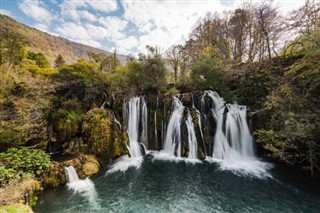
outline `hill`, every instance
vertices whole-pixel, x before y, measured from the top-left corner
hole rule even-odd
[[[86,45],[71,41],[67,39],[60,37],[54,36],[23,24],[18,22],[12,18],[5,15],[0,14],[0,30],[7,29],[11,31],[18,32],[28,40],[28,45],[27,49],[34,52],[42,52],[52,64],[58,54],[61,54],[64,58],[67,64],[75,63],[79,58],[88,58],[88,52],[101,53],[111,54],[112,53],[103,50]],[[118,55],[121,62],[125,61],[126,56],[122,55]]]

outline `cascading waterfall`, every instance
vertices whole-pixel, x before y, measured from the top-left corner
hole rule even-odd
[[[248,157],[254,157],[253,146],[253,141],[246,119],[246,110],[247,112],[246,106],[241,106],[237,104],[227,104],[228,111],[226,121],[226,126],[225,130],[227,138],[233,149],[239,154],[243,157],[247,158]]]
[[[131,166],[137,167],[141,165],[142,158],[137,158],[146,154],[141,150],[154,149],[158,149],[161,142],[163,148],[159,153],[158,158],[173,160],[180,160],[183,158],[192,159],[205,158],[209,161],[219,162],[227,168],[235,168],[244,169],[248,171],[259,170],[262,163],[255,158],[253,148],[253,141],[248,126],[246,118],[246,107],[235,104],[227,104],[224,100],[217,92],[211,91],[205,91],[199,103],[191,93],[191,97],[178,95],[173,96],[171,114],[169,120],[165,119],[168,108],[165,101],[158,104],[158,97],[156,105],[148,111],[147,103],[144,96],[134,97],[123,104],[123,120],[127,127],[130,143],[128,149],[132,158],[125,159],[123,166],[119,166],[122,170]],[[192,114],[195,110],[198,122],[193,124]],[[186,107],[182,103],[182,98],[186,98]],[[157,115],[160,111],[162,120],[160,121]],[[161,122],[161,128],[157,129],[159,122]],[[149,137],[153,139],[149,145]],[[147,119],[150,115],[150,121]],[[149,124],[151,128],[147,128]]]
[[[147,149],[148,147],[148,124],[147,126],[148,120],[148,116],[147,105],[145,100],[144,97],[140,97],[141,101],[142,101],[142,105],[141,120],[142,126],[141,141]]]
[[[138,141],[139,127],[140,107],[140,97],[135,97],[131,98],[128,104],[128,112],[127,129],[129,137],[130,145],[128,148],[129,154],[130,152],[131,157],[137,157],[142,156],[142,155]]]
[[[216,122],[216,133],[214,139],[214,145],[213,152],[212,156],[219,159],[226,159],[230,158],[230,147],[226,137],[225,136],[223,132],[223,115],[225,108],[225,101],[221,98],[217,92],[210,91],[206,91],[204,95],[208,95],[212,100],[215,106],[211,108],[211,110],[212,114]]]
[[[80,179],[79,178],[75,169],[73,166],[67,166],[69,167],[65,167],[65,169],[67,176],[68,183],[67,184],[68,188],[74,190],[74,192],[79,193],[86,192],[90,191],[94,189],[94,185],[92,181],[88,178],[82,180]]]
[[[131,157],[138,157],[142,156],[140,144],[144,147],[145,151],[148,147],[148,111],[146,102],[144,97],[132,97],[128,103],[124,102],[123,109],[123,119],[126,124],[129,137],[130,144],[128,148]]]
[[[167,128],[166,136],[164,146],[164,152],[165,152],[173,156],[175,155],[175,151],[177,145],[177,150],[176,155],[177,157],[181,157],[181,122],[182,116],[184,109],[184,107],[178,97],[179,96],[174,96],[173,99],[173,109]]]
[[[206,149],[204,136],[202,128],[201,115],[200,111],[198,110],[196,110],[197,114],[199,128],[201,137],[203,144],[204,152],[205,156],[207,156],[207,152]]]
[[[156,109],[154,113],[154,131],[155,139],[155,143],[158,144],[158,138],[157,123],[157,117],[158,103],[158,96],[157,98]]]
[[[65,167],[66,172],[67,176],[67,179],[68,183],[72,183],[76,182],[80,180],[74,167],[72,166],[67,166],[69,167]]]
[[[188,158],[191,159],[197,159],[198,157],[198,153],[197,155],[198,149],[197,144],[197,140],[195,132],[194,126],[190,112],[188,110],[188,116],[186,122],[188,133],[188,141],[189,151]]]
[[[210,91],[206,91],[204,95],[208,96],[213,100],[214,106],[211,110],[217,125],[215,137],[214,142],[213,157],[220,159],[235,159],[254,158],[253,146],[252,137],[249,130],[246,119],[246,107],[235,104],[226,104],[224,100],[216,92]],[[228,111],[226,115],[225,128],[224,130],[223,128],[225,106],[227,107]]]

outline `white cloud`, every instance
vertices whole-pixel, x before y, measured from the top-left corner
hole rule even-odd
[[[117,10],[118,6],[116,0],[65,0],[59,5],[61,12],[61,17],[64,19],[71,19],[76,21],[80,21],[81,18],[93,22],[97,20],[98,14],[94,15],[88,11],[92,10],[96,12],[103,12],[108,13]],[[86,13],[83,12],[85,11]]]
[[[98,26],[90,24],[83,25],[78,23],[69,22],[63,23],[55,29],[56,34],[63,37],[67,38],[71,40],[96,47],[102,47],[101,41],[107,39],[112,36],[111,35],[109,31],[105,28],[101,26]]]
[[[10,11],[2,9],[0,9],[0,14],[2,14],[12,17],[12,13]]]
[[[109,13],[110,12],[112,12],[118,9],[117,1],[115,0],[87,0],[86,3],[92,8],[97,11]]]
[[[79,14],[81,18],[86,20],[90,22],[95,22],[97,19],[97,17],[91,13],[87,11],[83,10],[79,11]]]
[[[23,1],[19,3],[19,7],[27,16],[32,18],[39,22],[45,23],[49,24],[50,23],[52,19],[52,15],[50,11],[45,8],[45,4],[41,1],[37,0],[33,1],[23,0]]]
[[[127,21],[123,20],[122,20],[119,18],[114,16],[110,16],[108,17],[104,17],[99,19],[99,23],[108,28],[115,28],[119,31],[123,31],[126,27],[128,23]]]
[[[124,16],[125,19],[132,22],[138,28],[138,34],[140,34],[138,50],[145,52],[145,46],[148,44],[152,46],[161,46],[165,49],[175,43],[180,43],[188,38],[189,33],[196,22],[200,17],[204,17],[208,12],[222,11],[228,8],[222,5],[218,0],[180,1],[131,1],[121,0],[125,11]]]
[[[48,32],[49,27],[48,26],[48,25],[42,23],[38,23],[34,25],[35,28],[39,30],[44,32]]]
[[[139,43],[137,37],[133,36],[129,36],[129,37],[121,39],[120,39],[115,42],[117,50],[120,54],[128,54],[133,53],[131,52],[132,48],[136,48],[137,47]]]
[[[128,24],[128,22],[124,20],[122,20],[117,17],[113,16],[108,16],[110,17],[104,17],[99,19],[99,23],[106,28],[106,29],[110,35],[109,35],[108,39],[111,41],[116,41],[116,40],[124,38],[126,35],[123,33],[126,28]]]
[[[72,39],[77,39],[82,40],[91,39],[91,37],[88,32],[86,28],[82,26],[75,23],[69,22],[68,23],[64,23],[62,24],[54,30],[62,36],[65,37]]]

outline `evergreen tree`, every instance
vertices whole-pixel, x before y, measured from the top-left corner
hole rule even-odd
[[[54,63],[54,67],[57,68],[61,68],[64,64],[65,66],[65,61],[63,57],[59,54],[55,60]]]

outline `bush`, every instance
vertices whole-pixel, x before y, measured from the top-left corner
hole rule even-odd
[[[229,90],[223,82],[222,80],[222,76],[220,64],[218,60],[209,57],[205,57],[205,58],[196,63],[193,67],[191,71],[191,79],[194,86],[200,89],[211,89],[215,90],[220,93],[220,94],[225,100],[229,101],[229,102],[234,100],[235,98],[234,94]]]
[[[63,141],[70,139],[76,135],[79,131],[81,122],[82,122],[82,116],[80,112],[74,110],[70,110],[62,108],[61,107],[58,111],[53,114],[53,127],[55,131],[58,135],[60,140]]]
[[[2,170],[7,173],[7,178],[12,173],[12,169],[16,171],[17,172],[21,171],[32,174],[36,176],[40,175],[48,169],[50,162],[50,158],[48,154],[41,150],[37,149],[33,149],[21,148],[22,149],[15,148],[11,148],[6,151],[7,152],[1,153],[0,154],[0,160],[1,164],[5,165],[5,167],[6,171]]]
[[[0,166],[0,184],[1,182],[0,186],[2,186],[2,183],[4,183],[10,180],[15,178],[16,173],[14,169],[10,168],[7,169],[6,167],[2,166]]]

